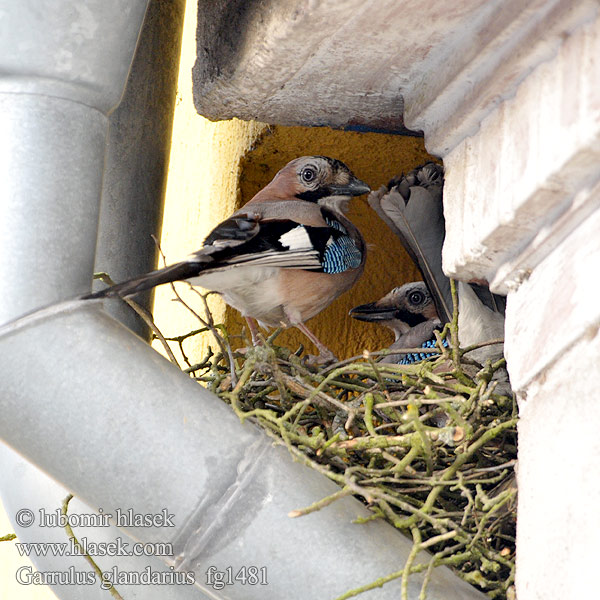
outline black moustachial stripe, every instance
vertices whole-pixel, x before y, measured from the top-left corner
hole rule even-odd
[[[310,191],[306,191],[296,194],[296,197],[299,199],[311,202],[317,202],[321,199],[332,195],[331,190],[326,186],[321,186],[316,189]]]
[[[403,322],[412,327],[429,320],[420,313],[415,313],[401,309],[395,310],[395,318]]]

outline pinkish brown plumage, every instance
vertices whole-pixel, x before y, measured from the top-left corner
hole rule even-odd
[[[366,247],[360,232],[344,215],[351,197],[369,192],[369,187],[354,176],[347,166],[337,160],[320,156],[308,156],[293,160],[280,170],[269,184],[254,196],[245,206],[215,228],[205,240],[202,248],[183,261],[87,296],[91,298],[110,296],[127,296],[167,282],[182,280],[221,293],[225,301],[249,319],[255,319],[265,326],[297,326],[317,345],[323,356],[330,358],[331,354],[305,326],[304,322],[317,314],[343,293],[352,287],[363,271],[366,257]],[[256,329],[251,325],[254,339]]]

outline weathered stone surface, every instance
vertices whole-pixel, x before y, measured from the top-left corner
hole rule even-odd
[[[592,16],[598,7],[593,0],[575,3],[556,0],[536,0],[525,4],[520,0],[459,0],[448,11],[446,2],[434,1],[398,4],[395,0],[277,0],[232,1],[200,3],[197,36],[198,58],[193,72],[195,104],[199,113],[211,119],[243,118],[288,125],[322,125],[403,131],[403,108],[408,127],[428,133],[428,151],[441,156],[466,136],[476,131],[482,119],[504,99],[513,95],[518,85],[536,65],[554,55],[563,38]]]
[[[600,478],[599,474],[600,440],[600,405],[597,387],[600,374],[600,337],[597,326],[586,338],[563,353],[545,373],[529,386],[526,398],[520,400],[518,485],[519,495],[517,534],[517,597],[524,600],[578,600],[597,597],[597,547],[600,530]],[[530,352],[536,352],[538,345],[530,347]]]
[[[600,97],[599,93],[600,19],[596,19],[567,38],[554,59],[540,65],[521,85],[513,98],[504,102],[483,121],[477,134],[463,141],[443,158],[446,169],[445,209],[448,225],[443,267],[451,274],[461,277],[483,277],[493,282],[495,289],[503,293],[516,288],[538,262],[597,207],[599,199],[589,192],[600,179]]]
[[[582,355],[594,352],[587,348],[588,341],[594,338],[600,325],[600,304],[598,300],[599,285],[597,275],[600,262],[600,209],[597,209],[575,230],[558,244],[552,252],[535,268],[531,274],[509,298],[507,309],[505,350],[510,370],[512,383],[515,389],[523,390],[536,378],[559,361],[560,356],[570,348],[579,345]],[[600,381],[600,361],[596,355],[595,368],[586,377],[590,383]],[[595,191],[595,205],[600,204],[600,185]],[[573,372],[564,370],[565,379],[571,379]]]
[[[286,125],[366,126],[394,130],[402,129],[402,101],[396,81],[391,87],[387,81],[386,62],[398,47],[390,41],[398,36],[391,17],[399,12],[394,2],[379,2],[375,11],[372,2],[356,0],[314,2],[313,0],[273,2],[268,0],[233,0],[225,3],[214,3],[207,9],[202,2],[199,8],[197,37],[198,59],[193,71],[195,104],[199,113],[213,120],[236,117]],[[370,35],[370,52],[365,52],[365,35]],[[368,29],[364,28],[364,21],[369,21]]]

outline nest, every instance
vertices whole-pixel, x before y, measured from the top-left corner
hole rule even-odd
[[[176,338],[165,339],[155,331],[166,347],[168,341],[177,342],[183,352],[185,339],[210,331],[215,335],[220,349],[197,364],[188,363],[184,370],[229,404],[242,421],[252,420],[295,457],[337,483],[340,491],[313,504],[293,511],[289,516],[298,517],[320,509],[346,495],[354,495],[372,510],[371,519],[384,519],[413,539],[413,549],[403,569],[346,593],[337,600],[352,597],[397,578],[403,577],[403,599],[407,598],[407,582],[412,573],[426,572],[420,598],[425,599],[429,579],[435,566],[448,565],[456,574],[493,598],[514,598],[516,505],[514,474],[517,451],[517,408],[513,397],[495,394],[494,373],[503,366],[503,360],[480,367],[467,360],[458,344],[458,314],[439,336],[433,358],[409,366],[377,362],[384,352],[370,353],[321,368],[311,365],[300,349],[295,352],[276,345],[276,332],[261,346],[232,352],[226,330],[214,324],[203,295],[206,316],[199,317],[202,327]],[[419,551],[425,549],[432,555],[426,564],[416,562]],[[449,343],[447,348],[440,342],[447,337]]]

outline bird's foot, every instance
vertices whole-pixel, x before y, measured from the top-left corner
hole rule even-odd
[[[249,331],[250,332],[253,346],[263,345],[264,343],[260,336],[257,322],[254,318],[245,316],[245,319],[247,323]]]
[[[304,323],[299,322],[294,325],[309,338],[317,348],[319,352],[318,356],[309,355],[307,358],[307,364],[317,365],[321,365],[338,362],[338,360],[331,350],[324,345],[307,327]]]

